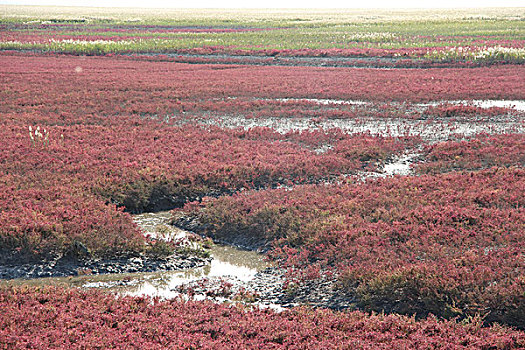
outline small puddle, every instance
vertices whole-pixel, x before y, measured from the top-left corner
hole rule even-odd
[[[263,270],[270,266],[262,254],[252,251],[241,250],[231,246],[221,245],[212,245],[210,249],[212,260],[210,264],[199,268],[176,271],[147,273],[105,274],[97,275],[7,280],[0,283],[10,285],[30,285],[39,286],[46,285],[104,289],[123,295],[133,295],[156,296],[163,298],[173,298],[179,296],[178,287],[184,284],[212,278],[221,278],[227,281],[231,279],[234,283],[251,281],[259,271]],[[143,230],[144,234],[160,239],[184,239],[189,233],[169,224],[171,216],[169,212],[161,212],[157,213],[148,213],[132,216],[135,223]]]
[[[383,173],[387,176],[395,176],[393,175],[407,176],[412,174],[411,164],[412,164],[415,158],[419,156],[419,153],[415,153],[411,152],[412,153],[406,153],[397,158],[392,162],[385,164],[383,168]]]
[[[362,180],[382,178],[394,176],[408,176],[413,175],[412,165],[417,157],[419,157],[421,153],[417,150],[411,150],[413,151],[408,151],[396,157],[392,161],[388,162],[378,171],[363,171],[357,174],[357,177]]]

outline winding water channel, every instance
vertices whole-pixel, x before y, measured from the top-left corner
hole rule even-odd
[[[206,281],[212,279],[234,283],[251,281],[255,278],[256,274],[270,266],[262,254],[252,251],[241,250],[231,246],[219,245],[212,245],[210,249],[211,263],[203,267],[176,271],[147,273],[103,274],[97,275],[25,279],[17,279],[2,282],[11,285],[43,285],[70,286],[84,288],[97,288],[115,292],[121,295],[132,295],[155,296],[163,298],[171,298],[181,295],[178,288],[185,284],[201,280]],[[169,224],[170,218],[170,212],[159,212],[134,215],[133,219],[143,232],[157,238],[168,238],[183,239],[188,233]]]

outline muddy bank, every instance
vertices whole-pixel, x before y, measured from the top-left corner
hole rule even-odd
[[[69,276],[99,274],[106,274],[161,271],[168,271],[192,268],[202,266],[209,263],[209,258],[205,258],[197,256],[187,256],[174,254],[166,257],[152,257],[143,254],[131,257],[117,257],[109,259],[97,259],[95,258],[79,260],[71,257],[62,257],[57,259],[35,263],[27,263],[23,260],[12,259],[11,262],[0,265],[0,279],[33,278],[60,276]]]
[[[125,254],[108,258],[96,258],[82,253],[82,245],[77,249],[51,259],[34,262],[15,252],[5,251],[0,254],[0,279],[32,278],[108,274],[114,274],[180,270],[200,267],[209,264],[210,260],[203,248],[197,244],[184,240],[185,236],[176,228],[166,223],[170,216],[168,211],[157,214],[147,214],[135,215],[133,218],[143,233],[157,239],[161,239],[173,241],[178,239],[178,248],[170,255],[141,253],[137,254]]]
[[[216,244],[210,248],[212,260],[209,265],[200,268],[157,276],[136,287],[127,290],[126,294],[139,295],[144,294],[170,298],[181,296],[186,298],[211,299],[220,302],[240,302],[278,309],[302,305],[335,309],[339,310],[354,307],[353,297],[346,295],[337,288],[336,278],[323,275],[320,279],[304,281],[297,284],[286,282],[286,270],[267,262],[263,253],[271,248],[271,240],[239,233],[232,230],[223,230],[222,234],[214,234],[195,218],[183,214],[165,213],[150,213],[134,216],[134,220],[146,232],[155,236],[155,231],[165,231],[170,228],[172,238],[193,233],[212,238]],[[92,284],[87,287],[119,287],[122,292],[131,281],[123,281],[116,285],[108,284],[102,285]],[[400,162],[404,162],[409,157],[400,157]]]
[[[285,275],[285,270],[277,267],[269,267],[257,273],[252,280],[245,281],[230,277],[226,278],[222,277],[208,278],[194,281],[178,286],[172,290],[194,299],[209,299],[219,302],[229,301],[234,302],[240,302],[258,307],[280,310],[301,305],[306,305],[316,308],[329,308],[334,310],[355,309],[356,303],[353,296],[347,295],[338,288],[336,279],[324,276],[319,279],[303,281],[299,283],[287,282]]]
[[[223,53],[213,54],[199,54],[180,52],[137,52],[133,53],[116,53],[120,57],[129,59],[140,60],[166,61],[179,63],[192,64],[241,65],[263,66],[316,67],[334,67],[374,69],[413,69],[436,68],[465,67],[477,67],[485,65],[468,62],[443,62],[411,57],[363,56],[306,56],[264,55],[248,54],[244,55]],[[0,52],[48,55],[79,55],[79,53],[36,49],[13,49],[0,49]],[[104,56],[105,54],[92,52],[90,53],[82,53],[88,56]]]
[[[506,65],[517,64],[511,60],[501,60],[496,62],[484,61],[475,62],[464,60],[433,60],[419,57],[401,56],[331,56],[327,55],[311,56],[299,56],[275,54],[238,54],[218,53],[202,54],[182,52],[160,52],[146,51],[132,53],[118,52],[113,55],[126,59],[150,61],[164,61],[177,63],[242,66],[272,66],[295,67],[316,67],[339,68],[370,69],[388,70],[397,69],[422,69],[445,68],[475,68],[499,65]],[[56,51],[49,49],[21,49],[7,48],[0,51],[12,54],[53,55],[92,56],[106,56],[107,53],[96,52]]]
[[[259,307],[269,307],[277,310],[302,305],[339,310],[350,308],[355,309],[356,305],[355,297],[344,293],[338,286],[337,278],[322,274],[319,279],[305,280],[298,283],[287,281],[286,270],[278,266],[271,266],[257,272],[249,279],[240,278],[235,273],[216,276],[209,275],[178,285],[171,289],[172,295],[183,295],[190,298],[203,299],[211,299],[221,303],[225,301],[249,303]],[[209,231],[207,226],[202,224],[197,218],[181,214],[173,218],[172,223],[176,226],[183,229],[213,238],[217,242],[261,253],[268,251],[271,247],[271,240],[244,234],[231,230],[221,230],[220,233]],[[398,161],[404,165],[412,155],[402,156]]]
[[[128,56],[140,59],[145,59],[152,58],[156,60],[160,60],[164,59],[181,63],[235,65],[279,66],[332,67],[365,68],[392,69],[393,68],[418,68],[442,66],[448,66],[445,64],[438,64],[419,59],[404,59],[396,57],[366,57],[352,56],[348,57],[326,56],[279,56],[247,55],[212,54],[167,53],[135,53]]]
[[[316,56],[290,55],[277,52],[263,54],[259,52],[254,54],[247,52],[246,54],[220,53],[201,54],[184,52],[138,52],[129,54],[122,53],[118,55],[129,57],[133,59],[164,61],[191,64],[249,65],[264,66],[285,66],[308,67],[334,67],[376,69],[417,69],[440,68],[473,68],[493,65],[493,62],[475,62],[464,60],[433,60],[421,57],[399,56],[331,56],[327,53]],[[515,62],[499,60],[496,64],[515,64]],[[44,51],[32,50],[32,52],[42,52]]]

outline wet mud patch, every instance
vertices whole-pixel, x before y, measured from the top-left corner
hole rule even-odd
[[[163,53],[146,52],[142,53],[122,54],[120,55],[134,59],[143,60],[162,61],[192,64],[248,65],[263,66],[313,67],[332,67],[378,69],[413,69],[436,68],[471,67],[476,67],[483,66],[483,63],[477,63],[469,61],[453,61],[432,60],[425,58],[404,56],[400,57],[391,55],[377,56],[339,56],[326,54],[322,54],[314,56],[284,54],[279,52],[252,54],[246,51],[246,54],[221,53],[207,54],[202,54],[183,52]]]
[[[525,126],[522,119],[510,118],[494,118],[477,122],[472,120],[464,121],[460,120],[432,119],[421,120],[415,119],[384,118],[338,119],[288,118],[273,117],[269,118],[249,118],[242,116],[226,115],[201,119],[197,122],[207,125],[213,125],[232,129],[239,128],[248,129],[262,127],[271,128],[278,132],[283,133],[295,131],[339,129],[349,134],[368,133],[375,135],[397,137],[415,136],[420,137],[423,141],[432,143],[446,140],[459,134],[467,137],[482,133],[494,134],[505,133],[525,133]]]
[[[335,276],[323,273],[319,278],[292,282],[287,276],[287,270],[276,265],[270,266],[266,263],[257,265],[254,274],[246,276],[241,275],[233,269],[220,274],[206,274],[203,278],[186,281],[170,289],[172,297],[179,295],[197,300],[210,299],[219,302],[240,302],[263,308],[271,308],[278,311],[300,305],[308,305],[312,307],[327,308],[339,310],[356,308],[356,301],[354,296],[345,294],[339,287]],[[248,259],[240,258],[240,264],[245,264],[254,258],[260,261],[264,255],[255,252],[266,252],[272,247],[270,239],[256,238],[238,232],[223,230],[230,233],[218,236],[212,235],[215,240],[228,244],[227,249],[233,250],[235,256],[243,251],[236,248],[251,250],[246,252]],[[195,217],[175,213],[173,223],[177,226],[208,237],[206,227]],[[411,161],[412,154],[407,154],[399,157],[396,161],[404,164]],[[213,268],[215,259],[210,263]]]
[[[193,123],[235,129],[269,128],[283,134],[291,132],[336,129],[350,134],[365,133],[387,137],[404,137],[408,136],[419,137],[425,142],[433,143],[447,140],[458,135],[468,137],[483,133],[493,134],[510,133],[525,133],[525,100],[503,100],[439,101],[426,103],[392,102],[385,104],[375,102],[356,100],[301,98],[258,98],[250,100],[240,98],[238,104],[241,111],[244,103],[253,103],[255,108],[259,108],[256,102],[261,102],[261,109],[248,113],[239,112],[231,113],[216,111],[194,111],[190,114],[174,116],[173,122],[177,124]],[[237,98],[231,96],[227,101],[235,105]]]
[[[335,310],[356,309],[355,297],[347,295],[339,289],[335,278],[323,276],[319,279],[303,281],[299,283],[290,283],[286,278],[285,270],[277,267],[270,267],[257,273],[252,279],[245,281],[235,278],[208,278],[183,284],[177,287],[174,291],[181,293],[192,299],[209,299],[219,302],[240,302],[262,308],[270,308],[278,311],[301,305],[306,305],[316,308],[329,308]]]
[[[187,256],[175,254],[165,257],[153,257],[142,254],[137,256],[127,257],[125,256],[108,259],[87,259],[79,260],[67,257],[49,261],[44,261],[37,263],[17,263],[16,259],[9,264],[0,265],[0,279],[33,278],[60,276],[72,276],[81,275],[127,273],[140,272],[163,271],[168,271],[192,268],[205,265],[209,262],[208,258],[196,256]]]
[[[362,171],[355,175],[359,179],[364,181],[368,179],[381,178],[392,176],[409,176],[414,175],[413,165],[421,160],[421,147],[405,151],[403,154],[398,155],[387,161],[383,165],[378,171]]]

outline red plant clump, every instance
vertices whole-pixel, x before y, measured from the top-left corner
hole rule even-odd
[[[198,205],[188,204],[185,209],[186,213],[197,217],[209,236],[224,240],[245,236],[245,241],[257,244],[273,241],[275,247],[271,255],[300,275],[315,276],[315,270],[331,269],[339,275],[340,287],[356,297],[363,309],[425,315],[431,313],[447,317],[482,314],[489,323],[495,321],[525,327],[525,291],[524,266],[525,213],[524,206],[525,171],[520,169],[495,169],[480,172],[443,175],[384,179],[361,184],[300,186],[290,191],[283,189],[238,194],[231,197],[208,201]]]
[[[442,142],[426,146],[424,152],[425,162],[417,164],[416,168],[419,173],[439,173],[457,170],[472,170],[488,168],[493,166],[508,167],[514,166],[521,167],[525,166],[525,134],[502,134],[500,135],[479,135],[472,139],[460,141],[452,141]]]
[[[510,111],[508,108],[495,107],[485,108],[460,104],[453,104],[447,103],[434,106],[430,106],[425,113],[439,117],[444,117],[448,118],[455,117],[464,117],[480,115],[485,116],[494,116],[506,114]]]
[[[45,188],[34,188],[22,189],[18,188],[26,185],[9,176],[1,176],[0,183],[2,190],[0,196],[1,209],[0,216],[0,252],[8,257],[9,251],[18,252],[24,257],[30,260],[38,258],[47,259],[67,253],[73,246],[74,242],[80,242],[88,247],[90,254],[101,257],[112,257],[123,252],[130,253],[138,253],[145,249],[143,236],[136,230],[136,226],[132,223],[131,218],[113,205],[108,205],[88,194],[81,193],[77,188],[57,185]]]
[[[349,135],[339,132],[296,132],[283,135],[268,129],[238,130],[221,129],[217,127],[180,126],[134,117],[72,117],[67,119],[49,116],[7,114],[2,123],[0,134],[6,144],[0,151],[0,209],[0,241],[3,249],[16,249],[38,258],[64,252],[75,241],[81,241],[96,255],[110,255],[119,251],[141,251],[144,242],[129,217],[115,208],[115,204],[131,212],[172,208],[202,196],[229,193],[245,188],[260,188],[281,184],[313,182],[370,167],[403,150],[405,141],[367,135]],[[335,145],[335,149],[316,154],[315,148],[325,144]]]
[[[462,324],[451,321],[440,321],[434,317],[419,321],[400,315],[370,315],[359,312],[341,313],[303,308],[278,313],[268,310],[252,310],[207,302],[150,299],[141,297],[129,297],[119,298],[99,292],[47,287],[43,288],[18,288],[0,289],[0,306],[2,313],[0,320],[0,347],[8,349],[73,349],[96,348],[185,349],[316,349],[339,348],[368,349],[417,348],[492,349],[516,349],[525,347],[525,333],[503,327],[483,328],[479,319]]]

